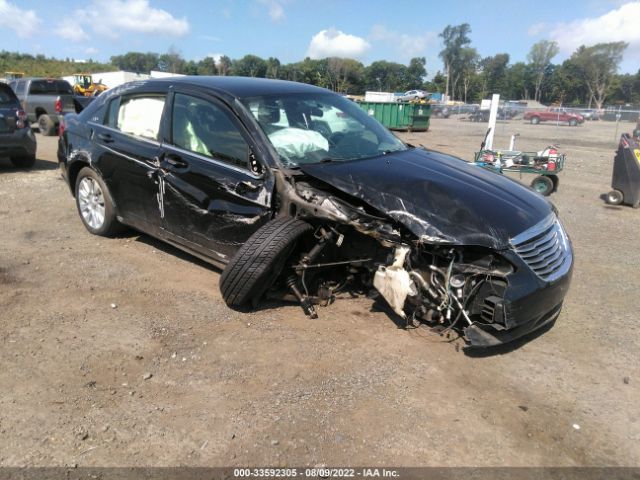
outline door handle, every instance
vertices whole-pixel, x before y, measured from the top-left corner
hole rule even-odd
[[[184,169],[189,167],[189,163],[179,156],[174,154],[167,154],[164,158],[164,162],[166,167],[176,169]]]
[[[110,134],[106,133],[100,133],[97,135],[99,139],[106,143],[112,143],[114,140]]]
[[[260,188],[260,184],[257,184],[250,181],[242,181],[237,184],[235,188],[236,192],[241,193],[252,191],[250,192],[256,191]]]

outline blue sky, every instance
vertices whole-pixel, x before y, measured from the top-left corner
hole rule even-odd
[[[640,67],[640,1],[608,0],[465,1],[451,0],[446,2],[369,0],[342,1],[338,0],[184,0],[180,2],[168,0],[31,0],[0,0],[0,49],[59,57],[108,60],[110,56],[133,50],[164,53],[172,47],[189,60],[224,54],[234,58],[250,53],[264,57],[275,56],[285,63],[300,60],[308,55],[318,58],[331,55],[355,57],[367,64],[382,59],[407,63],[412,56],[426,56],[429,75],[442,68],[438,55],[441,45],[437,34],[448,24],[470,23],[472,44],[484,56],[505,52],[510,54],[512,62],[524,60],[531,45],[541,39],[553,39],[559,43],[562,52],[553,60],[557,62],[567,58],[580,43],[624,40],[630,43],[620,71],[635,73]]]

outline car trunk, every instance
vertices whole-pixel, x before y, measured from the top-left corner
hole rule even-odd
[[[11,133],[15,131],[17,118],[15,108],[5,108],[0,104],[0,133]]]

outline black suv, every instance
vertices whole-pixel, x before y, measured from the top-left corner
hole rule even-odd
[[[550,202],[514,181],[443,154],[404,144],[353,102],[324,89],[298,83],[261,79],[224,77],[182,77],[125,84],[99,97],[78,115],[68,115],[58,149],[59,164],[75,198],[80,217],[91,234],[112,235],[123,223],[153,235],[224,268],[220,283],[223,298],[232,307],[255,305],[263,296],[299,302],[309,316],[316,317],[316,305],[328,305],[341,291],[376,293],[406,322],[424,322],[437,328],[458,329],[473,347],[504,343],[556,320],[572,276],[572,246]]]
[[[0,157],[9,157],[14,166],[21,168],[29,168],[34,165],[36,158],[36,139],[31,130],[27,116],[27,114],[23,111],[19,101],[9,85],[0,82]]]

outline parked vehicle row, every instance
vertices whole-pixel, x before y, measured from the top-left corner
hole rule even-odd
[[[396,315],[410,321],[459,330],[471,347],[490,346],[508,342],[556,320],[571,279],[573,260],[571,244],[552,206],[546,199],[514,181],[443,154],[404,144],[354,103],[324,89],[298,83],[252,78],[216,77],[183,77],[145,81],[104,92],[79,114],[68,114],[59,142],[58,159],[84,226],[95,235],[110,235],[127,224],[224,268],[220,283],[223,299],[233,308],[256,304],[265,297],[298,302],[309,316],[317,317],[316,306],[330,304],[338,291],[376,292]]]

